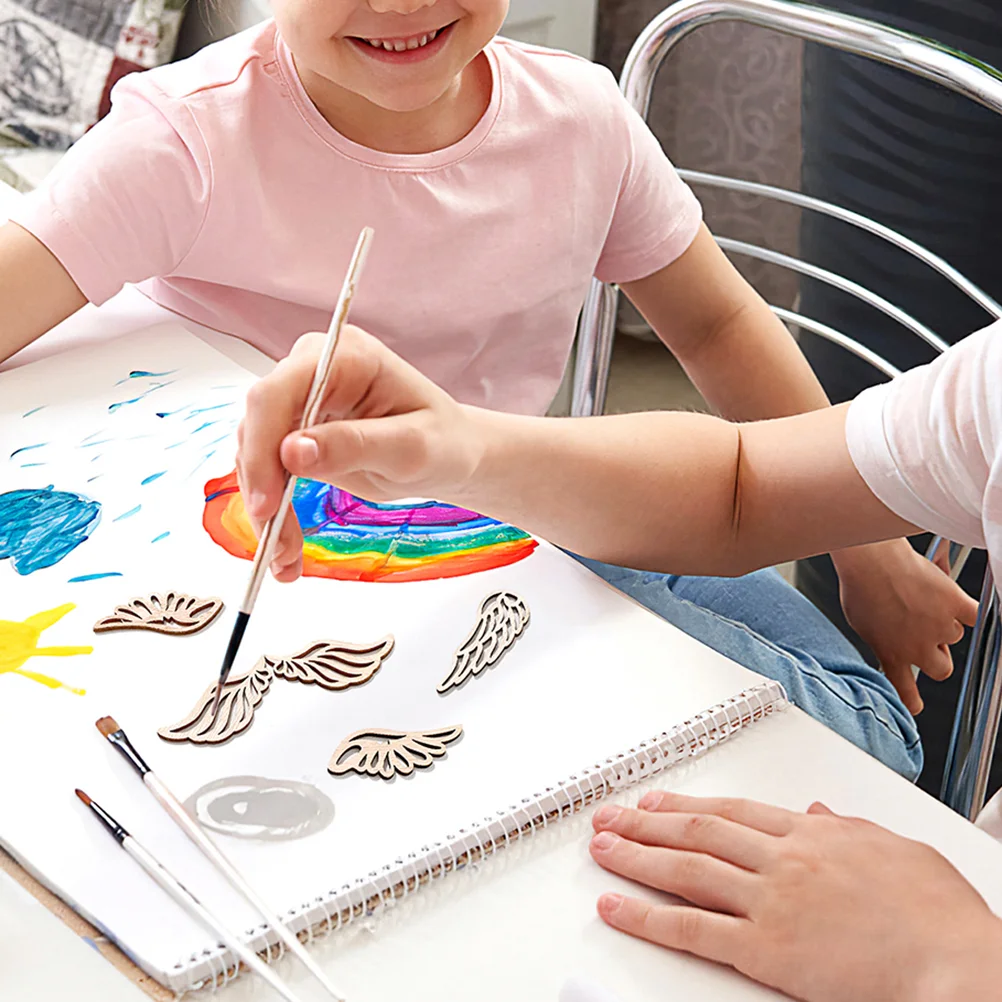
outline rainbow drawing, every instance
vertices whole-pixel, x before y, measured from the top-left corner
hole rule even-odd
[[[300,479],[292,501],[304,534],[304,575],[342,580],[393,582],[427,580],[471,574],[512,564],[527,557],[536,547],[536,541],[524,531],[471,511],[431,501],[418,504],[381,504],[363,500],[326,483]],[[235,473],[206,482],[203,526],[214,541],[232,555],[252,560],[257,544],[239,492]]]

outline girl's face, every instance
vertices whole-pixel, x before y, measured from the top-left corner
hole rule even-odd
[[[467,65],[482,51],[500,28],[507,13],[508,0],[272,0],[278,29],[293,53],[300,75],[312,76],[349,91],[386,110],[397,112],[410,112],[429,107],[449,91]]]

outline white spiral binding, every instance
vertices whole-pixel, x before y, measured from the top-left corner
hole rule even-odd
[[[291,911],[288,925],[298,933],[306,933],[307,943],[373,914],[453,871],[476,864],[553,823],[632,785],[663,772],[681,761],[699,756],[755,722],[787,706],[786,692],[778,682],[769,682],[747,690],[619,756],[609,758],[536,795],[439,842],[397,860],[377,872]],[[238,975],[237,966],[226,948],[221,946],[176,965],[167,985],[177,993],[209,988],[213,993]],[[286,950],[265,925],[254,928],[251,944],[269,963],[281,958]]]

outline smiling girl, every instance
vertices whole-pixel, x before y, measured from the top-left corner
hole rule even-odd
[[[188,60],[124,78],[114,89],[111,113],[76,144],[44,186],[26,198],[0,233],[0,358],[11,355],[87,302],[102,303],[128,283],[183,317],[244,339],[275,358],[285,357],[300,334],[326,328],[338,284],[361,226],[372,225],[378,234],[352,318],[463,403],[528,414],[543,414],[555,395],[572,346],[577,315],[592,276],[620,284],[683,364],[710,404],[731,419],[750,420],[823,408],[827,399],[789,334],[725,259],[702,223],[700,208],[639,116],[625,103],[608,71],[576,57],[495,37],[508,10],[504,0],[273,0],[274,19],[205,49]],[[886,678],[868,667],[818,612],[770,571],[735,581],[663,577],[592,563],[597,572],[704,642],[763,674],[781,679],[800,706],[910,777],[919,770],[921,750],[913,720]],[[910,665],[942,678],[951,668],[946,648],[975,604],[901,540],[837,555],[850,619],[881,656],[913,708],[919,705]],[[252,516],[267,516],[268,491],[280,473],[276,445],[288,427],[287,401],[251,398],[249,426],[266,431],[246,500]],[[298,572],[298,540],[292,538],[275,569],[286,579]]]

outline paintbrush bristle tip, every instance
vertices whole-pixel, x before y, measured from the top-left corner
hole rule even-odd
[[[76,796],[83,802],[90,807],[91,802],[91,798],[83,791],[78,788],[75,791]]]
[[[103,736],[107,737],[121,729],[113,717],[109,716],[105,716],[96,721],[96,726]]]

